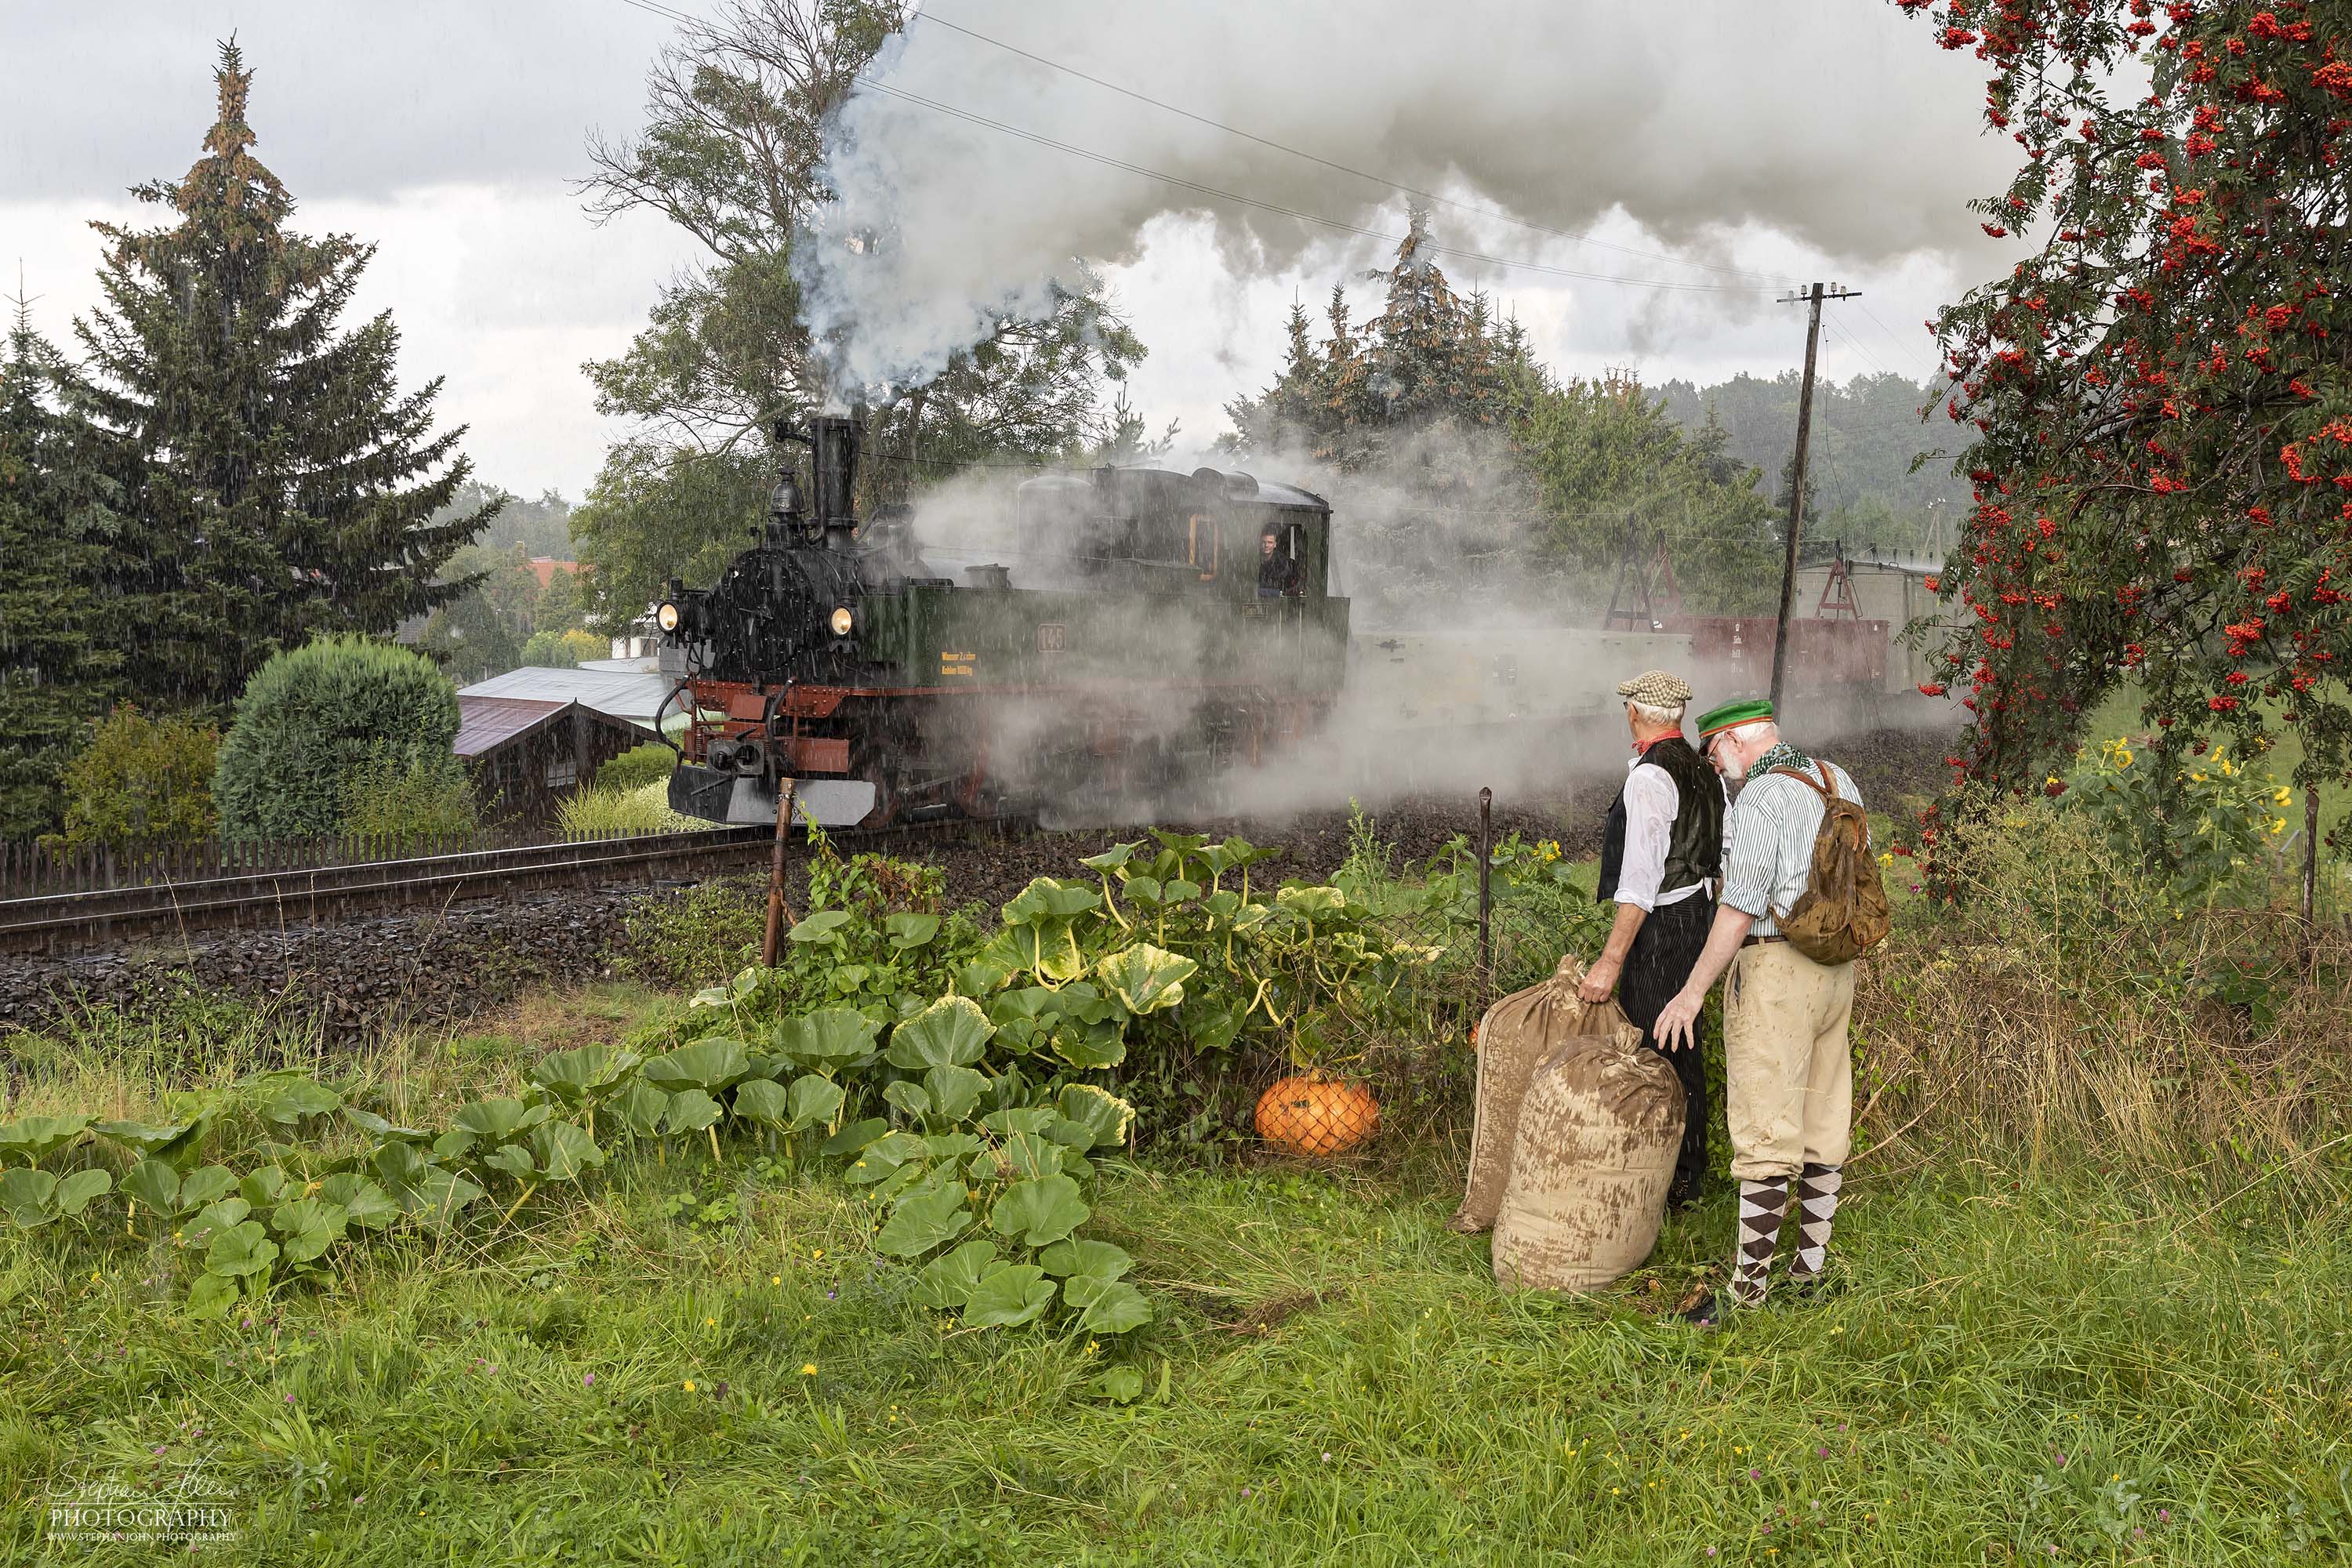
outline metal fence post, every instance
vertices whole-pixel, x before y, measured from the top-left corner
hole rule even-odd
[[[1479,793],[1478,876],[1479,895],[1478,912],[1480,954],[1480,976],[1482,992],[1492,989],[1490,913],[1491,910],[1490,875],[1491,871],[1491,809],[1493,795],[1492,787],[1482,787]]]

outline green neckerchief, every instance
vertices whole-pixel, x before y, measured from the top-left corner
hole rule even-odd
[[[1775,768],[1785,767],[1809,772],[1813,770],[1812,759],[1785,740],[1780,740],[1751,763],[1747,775],[1749,779],[1762,777]]]

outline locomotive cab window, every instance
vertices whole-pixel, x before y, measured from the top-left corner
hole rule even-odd
[[[1219,560],[1219,532],[1216,518],[1197,512],[1189,516],[1187,532],[1187,563],[1197,569],[1200,582],[1212,582],[1217,578]]]

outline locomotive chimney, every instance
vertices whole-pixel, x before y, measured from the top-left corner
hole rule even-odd
[[[848,548],[856,529],[854,492],[859,447],[862,437],[861,420],[854,414],[819,416],[812,421],[812,471],[814,519],[823,526],[827,548]]]

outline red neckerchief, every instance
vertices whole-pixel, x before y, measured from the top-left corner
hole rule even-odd
[[[1678,730],[1657,737],[1653,740],[1635,748],[1638,754],[1645,757],[1648,751],[1667,741],[1684,738]]]

